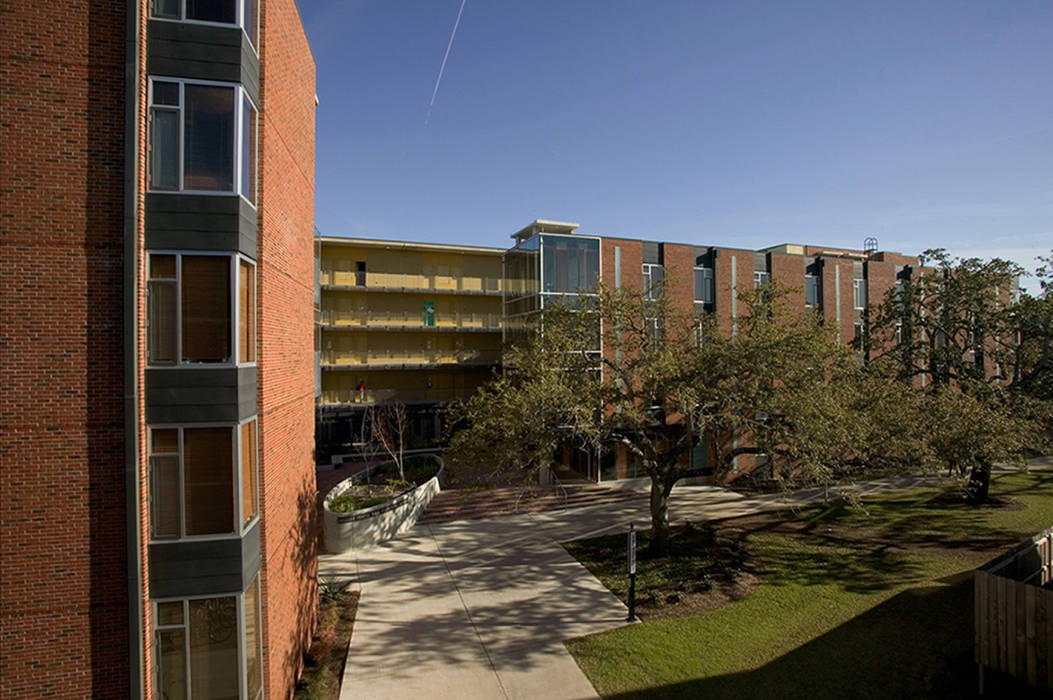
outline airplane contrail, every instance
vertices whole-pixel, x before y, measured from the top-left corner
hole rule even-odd
[[[447,60],[450,53],[459,23],[462,15],[466,0],[462,0],[441,65],[437,77],[429,104],[428,113],[426,120],[426,125],[430,116],[430,112],[436,97]]]

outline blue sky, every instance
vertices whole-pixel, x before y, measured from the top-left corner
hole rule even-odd
[[[323,234],[506,246],[511,233],[538,217],[578,222],[583,233],[755,248],[791,242],[861,247],[864,237],[877,236],[882,249],[912,253],[939,245],[957,255],[1006,256],[1024,263],[1053,246],[1053,2],[999,2],[622,2],[618,0],[467,0],[434,102],[429,105],[461,0],[298,0],[318,66],[316,224]]]

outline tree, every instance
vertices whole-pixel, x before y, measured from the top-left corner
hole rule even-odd
[[[584,434],[583,426],[590,422],[599,400],[593,375],[596,359],[583,339],[598,332],[588,317],[558,304],[547,309],[543,327],[540,316],[530,324],[522,342],[508,349],[503,358],[503,371],[467,400],[451,405],[447,411],[447,422],[450,432],[450,461],[461,469],[476,471],[482,481],[504,481],[535,478],[540,470],[548,466],[556,449],[567,435]]]
[[[555,448],[565,440],[581,440],[597,448],[619,444],[638,458],[651,483],[652,552],[661,554],[668,550],[668,500],[675,483],[692,472],[690,453],[708,436],[717,447],[719,472],[729,469],[739,455],[755,454],[781,458],[790,466],[781,477],[828,479],[853,456],[858,423],[845,419],[846,407],[858,405],[859,368],[849,349],[842,346],[810,315],[787,312],[781,290],[771,286],[741,295],[743,313],[734,331],[720,327],[712,315],[697,316],[672,308],[668,295],[610,288],[600,282],[596,295],[580,300],[577,310],[551,304],[537,320],[525,343],[509,352],[504,375],[452,411],[453,418],[467,427],[451,437],[453,451],[504,460],[520,468],[537,469],[550,461]],[[722,440],[733,432],[741,437],[737,444],[724,446]],[[668,289],[677,283],[671,274],[664,282]]]
[[[368,431],[368,442],[375,447],[377,452],[382,451],[387,453],[395,463],[401,481],[405,481],[404,466],[405,443],[409,433],[409,420],[406,406],[402,403],[388,403],[369,407],[365,415],[363,429]]]
[[[987,499],[992,463],[1023,460],[1028,450],[1043,448],[1049,420],[1050,328],[1053,323],[1048,293],[1036,299],[1025,295],[1019,303],[1012,299],[1020,267],[1000,259],[953,258],[940,248],[922,254],[932,265],[899,282],[875,312],[871,326],[872,360],[868,370],[874,375],[895,374],[900,385],[911,391],[915,420],[905,425],[904,440],[918,448],[917,461],[944,466],[970,477],[966,495],[974,503]],[[1049,288],[1042,270],[1043,288]]]

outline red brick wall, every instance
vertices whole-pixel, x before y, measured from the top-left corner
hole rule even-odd
[[[867,282],[867,306],[872,320],[883,302],[888,291],[894,286],[896,273],[895,264],[891,262],[880,262],[872,259],[865,263]],[[881,350],[890,346],[895,340],[891,337],[879,337],[876,332],[871,335],[871,357],[875,357],[880,354]]]
[[[315,513],[313,323],[313,255],[315,67],[294,0],[270,0],[263,5],[261,57],[261,152],[258,322],[260,337],[259,388],[263,602],[264,612],[265,683],[270,699],[290,696],[314,622],[317,597],[317,545]]]
[[[693,246],[674,244],[665,244],[663,248],[664,256],[664,273],[669,282],[665,287],[666,293],[670,296],[671,309],[684,313],[693,314],[694,304],[694,287],[693,272],[695,255]]]
[[[779,282],[788,291],[785,301],[787,305],[792,311],[800,313],[805,309],[804,280],[804,271],[806,259],[802,256],[771,253],[770,258],[770,271],[773,280]]]
[[[4,107],[0,151],[0,463],[0,698],[123,697],[128,693],[129,666],[125,528],[122,281],[125,3],[82,0],[70,3],[6,2],[0,14],[0,102]]]

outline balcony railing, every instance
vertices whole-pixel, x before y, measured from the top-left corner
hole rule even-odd
[[[322,405],[370,404],[397,401],[405,403],[438,401],[448,401],[458,398],[452,389],[424,389],[413,391],[398,391],[391,389],[366,389],[361,392],[354,389],[342,389],[323,391],[318,401]]]
[[[343,351],[331,349],[322,352],[321,359],[322,364],[330,369],[351,368],[368,368],[372,366],[399,365],[486,365],[499,363],[501,358],[500,350],[405,350],[401,349],[391,350],[369,350],[365,352]]]
[[[319,276],[320,285],[358,288],[363,289],[406,289],[428,291],[441,291],[475,293],[499,293],[503,290],[502,277],[485,277],[465,275],[457,276],[451,275],[372,272],[358,272],[350,270],[322,270]]]
[[[329,309],[321,312],[321,323],[328,326],[365,328],[372,327],[460,329],[501,330],[501,313],[435,313],[431,319],[422,312],[363,311],[349,311]]]

